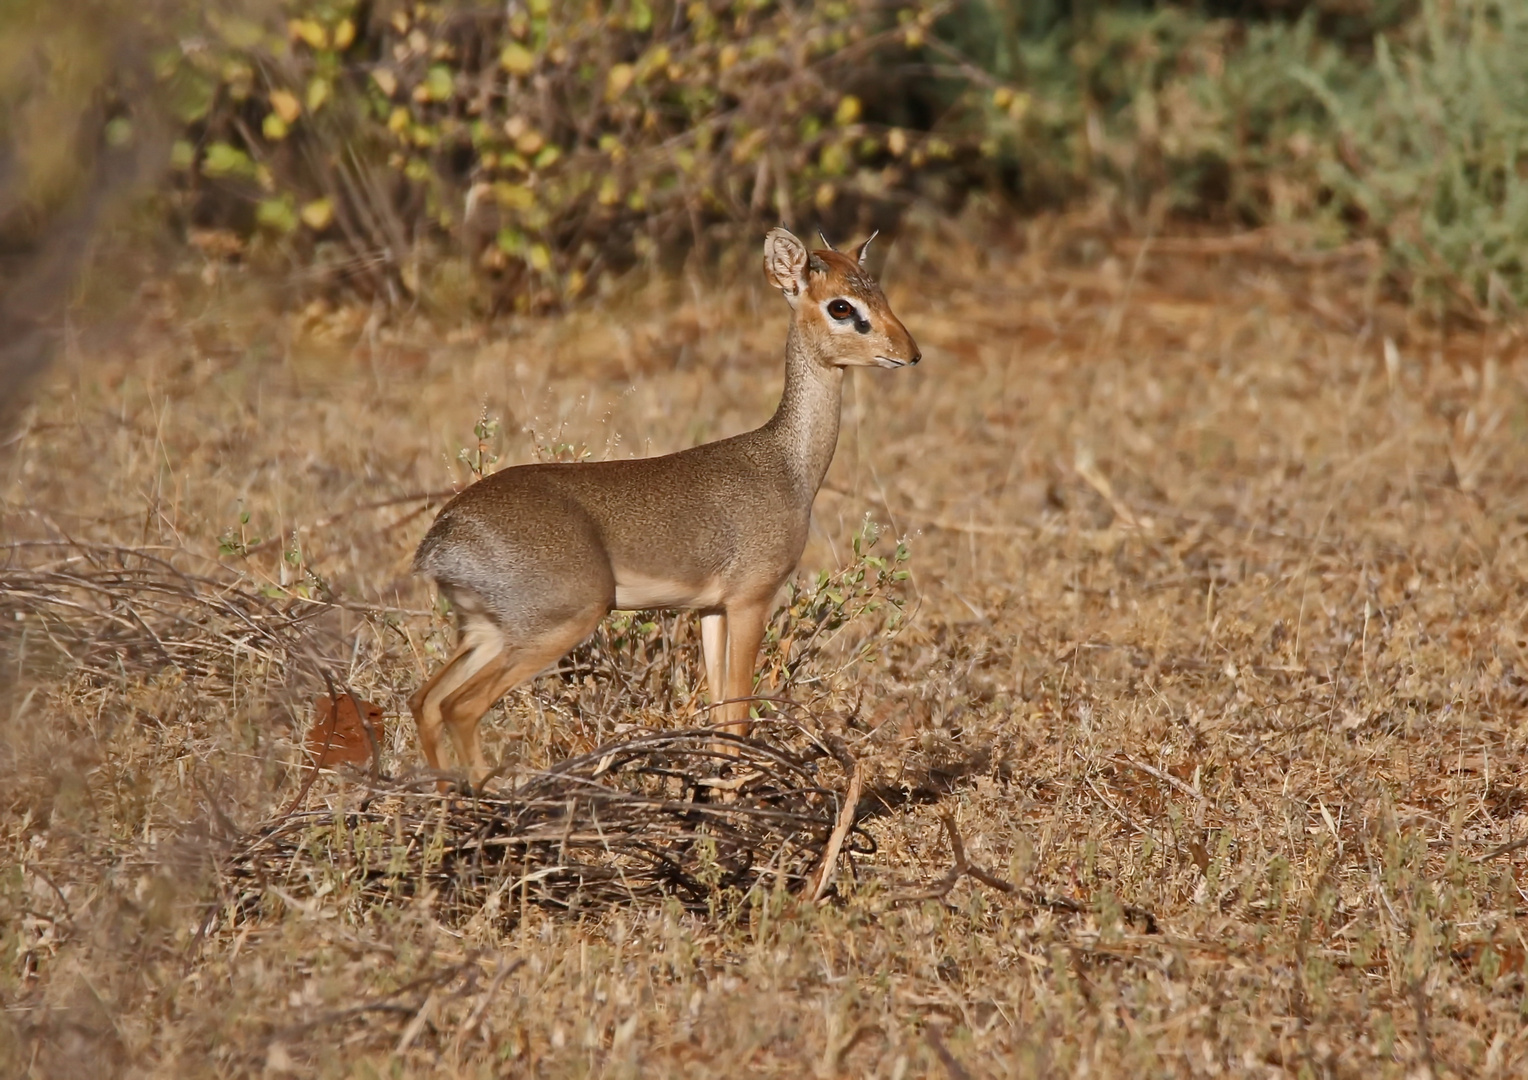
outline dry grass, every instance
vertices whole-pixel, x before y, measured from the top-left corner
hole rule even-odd
[[[1527,1067],[1523,872],[1528,862],[1528,500],[1521,462],[1528,431],[1528,350],[1516,329],[1442,336],[1366,299],[1363,252],[1321,257],[1269,237],[1230,244],[1185,237],[1133,245],[1071,218],[989,251],[946,229],[891,254],[889,294],[926,351],[921,368],[854,377],[838,458],[820,499],[805,569],[855,567],[850,538],[868,513],[911,546],[905,618],[888,637],[887,610],[854,613],[792,671],[793,638],[771,654],[779,713],[836,740],[867,770],[861,823],[875,842],[827,902],[762,888],[701,913],[676,901],[502,920],[446,918],[428,892],[359,906],[342,887],[269,903],[232,924],[207,922],[231,839],[279,813],[301,791],[300,731],[314,687],[286,677],[276,660],[68,674],[31,615],[6,627],[0,882],[0,1060],[7,1075],[874,1075],[1520,1075]],[[69,356],[5,451],[0,527],[7,540],[57,539],[158,550],[184,573],[205,557],[273,604],[317,603],[345,684],[386,711],[382,766],[400,775],[418,760],[401,704],[447,641],[445,621],[406,567],[431,503],[407,498],[465,482],[467,457],[652,453],[737,431],[764,418],[777,395],[784,310],[754,282],[639,292],[577,315],[504,326],[378,331],[362,311],[272,316],[251,285],[145,285],[131,321],[75,334]],[[580,662],[512,697],[489,724],[490,752],[525,774],[646,726],[700,723],[693,627],[675,622],[613,625]],[[311,807],[342,806],[360,790],[325,775],[305,796]],[[781,631],[828,618],[810,587]],[[472,435],[485,406],[501,431]],[[32,548],[12,572],[43,573]]]

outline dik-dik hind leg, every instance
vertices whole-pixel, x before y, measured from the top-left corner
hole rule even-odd
[[[440,734],[444,719],[442,709],[445,700],[504,652],[505,646],[503,634],[486,616],[475,613],[465,613],[461,625],[459,646],[449,659],[429,678],[408,701],[419,732],[421,748],[431,768],[438,771],[442,768],[440,753]]]
[[[455,745],[459,759],[468,766],[473,787],[481,786],[490,771],[479,740],[481,718],[510,690],[550,667],[592,632],[607,611],[600,605],[523,641],[511,644],[446,696],[441,703],[443,722]]]
[[[757,657],[765,632],[770,605],[767,601],[728,605],[726,614],[727,655],[725,677],[726,690],[721,719],[730,733],[747,736],[752,726],[749,716]]]

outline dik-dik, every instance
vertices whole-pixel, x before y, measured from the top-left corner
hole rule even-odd
[[[845,367],[903,368],[922,359],[917,345],[863,266],[867,239],[851,258],[834,250],[811,250],[784,228],[775,228],[764,240],[764,273],[790,305],[784,392],[775,415],[757,430],[662,457],[597,462],[532,464],[502,470],[468,487],[445,506],[415,553],[414,569],[432,578],[451,602],[458,621],[458,648],[409,700],[429,766],[441,769],[440,731],[445,726],[476,785],[489,774],[477,733],[482,716],[510,689],[549,667],[588,636],[611,609],[698,609],[710,697],[728,730],[746,735],[755,665],[773,600],[803,552],[813,500],[836,450]]]

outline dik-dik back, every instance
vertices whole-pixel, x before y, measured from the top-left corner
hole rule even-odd
[[[711,696],[729,727],[745,731],[753,668],[769,607],[804,548],[812,502],[837,444],[843,369],[850,366],[899,367],[919,362],[919,349],[863,266],[864,244],[853,259],[833,250],[810,252],[788,231],[776,228],[765,241],[765,277],[783,292],[791,308],[784,394],[775,416],[757,430],[669,455],[645,459],[517,466],[485,478],[448,502],[420,545],[414,567],[434,579],[458,611],[459,649],[411,701],[429,763],[438,769],[438,732],[444,724],[479,780],[486,770],[476,738],[478,719],[508,688],[555,662],[589,633],[610,609],[685,607],[700,610]]]

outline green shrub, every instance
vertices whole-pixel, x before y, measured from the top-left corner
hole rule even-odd
[[[1053,203],[1083,192],[1111,194],[1126,213],[1141,211],[1156,197],[1172,212],[1242,224],[1313,222],[1333,242],[1364,235],[1379,239],[1392,281],[1404,292],[1444,312],[1498,310],[1528,303],[1528,278],[1522,253],[1528,243],[1528,83],[1517,64],[1528,51],[1528,7],[1505,0],[1385,0],[1360,11],[1335,2],[1311,4],[1300,18],[1213,18],[1214,6],[1139,2],[1023,4],[1013,0],[970,0],[939,25],[949,43],[963,42],[993,76],[1022,88],[1034,106],[1015,118],[971,113],[965,122],[983,129],[1014,191],[1031,204]],[[966,94],[954,111],[980,100]]]
[[[1295,73],[1329,111],[1335,143],[1346,151],[1321,160],[1321,176],[1339,206],[1381,239],[1391,268],[1415,296],[1442,311],[1452,308],[1511,310],[1528,302],[1528,81],[1522,65],[1528,54],[1528,9],[1510,0],[1424,0],[1420,16],[1392,39],[1378,38],[1372,74],[1347,88],[1335,84],[1329,76],[1303,69]]]
[[[1343,89],[1365,70],[1359,54],[1372,46],[1372,36],[1360,46],[1344,43],[1355,30],[1350,22],[1313,13],[1301,20],[1211,18],[1202,6],[1142,2],[1022,4],[1012,0],[971,0],[941,24],[950,42],[965,42],[994,76],[1023,88],[1033,106],[1016,117],[976,116],[999,145],[996,155],[1020,198],[1033,205],[1053,204],[1084,192],[1113,192],[1125,210],[1138,211],[1159,195],[1174,212],[1246,223],[1313,213],[1318,201],[1315,171],[1305,163],[1333,127],[1322,101],[1293,74],[1304,69]],[[1388,25],[1396,3],[1377,5],[1373,26]],[[1318,29],[1330,21],[1339,28],[1326,35]]]

